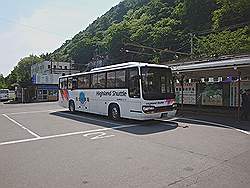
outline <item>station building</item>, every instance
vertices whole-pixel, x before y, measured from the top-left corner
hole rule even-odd
[[[58,83],[59,77],[63,75],[67,75],[77,73],[80,71],[74,69],[74,64],[70,62],[61,62],[43,61],[45,62],[35,64],[31,66],[31,71],[32,81],[34,88],[34,97],[33,101],[43,102],[46,101],[56,101],[58,98]]]
[[[175,63],[167,64],[171,67],[176,78],[176,98],[178,103],[183,107],[183,105],[190,105],[202,107],[209,107],[223,109],[221,108],[233,110],[238,118],[240,114],[241,99],[241,95],[245,90],[250,89],[250,55],[244,55],[246,56],[230,57],[225,57],[220,59],[214,60],[209,60]]]

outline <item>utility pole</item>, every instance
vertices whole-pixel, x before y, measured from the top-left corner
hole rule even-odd
[[[191,59],[193,56],[193,40],[194,34],[192,33],[190,33],[190,44],[191,50],[190,48]]]
[[[72,72],[72,70],[71,72],[72,68],[73,63],[74,65],[74,60],[70,59],[70,72],[69,73],[71,76]]]
[[[52,65],[52,58],[50,61],[50,67],[51,75],[53,72],[52,67],[53,63]]]
[[[24,103],[24,88],[22,86],[21,91],[21,102]]]

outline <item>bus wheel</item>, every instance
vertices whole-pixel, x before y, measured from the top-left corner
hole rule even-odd
[[[112,104],[109,109],[109,117],[114,120],[119,120],[120,118],[120,110],[118,105],[116,104]]]
[[[69,110],[72,112],[76,111],[75,110],[75,106],[74,101],[70,101],[69,104]]]

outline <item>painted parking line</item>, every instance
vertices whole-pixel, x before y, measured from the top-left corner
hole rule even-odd
[[[40,138],[41,136],[35,133],[21,124],[7,115],[6,114],[2,114],[2,115],[12,122],[17,125],[21,128],[25,130],[29,133],[37,138]]]
[[[66,110],[62,108],[60,109],[49,110],[35,111],[28,111],[20,112],[6,113],[6,115],[16,115],[29,114],[42,113],[55,112],[64,110]]]
[[[24,129],[34,136],[36,138],[18,140],[5,142],[0,143],[0,146],[15,144],[29,142],[35,141],[42,140],[57,138],[84,134],[82,135],[87,137],[91,135],[98,134],[100,135],[98,136],[93,137],[93,139],[102,138],[107,138],[112,136],[114,135],[108,136],[104,135],[102,131],[116,130],[124,128],[128,128],[132,127],[141,126],[141,124],[132,124],[126,125],[118,123],[107,121],[89,117],[69,113],[65,112],[58,112],[57,109],[53,110],[39,111],[35,111],[19,112],[15,113],[1,114],[5,117],[20,127]],[[29,113],[41,113],[44,112],[49,112],[51,113],[56,112],[63,115],[72,117],[85,119],[97,122],[105,123],[108,124],[113,125],[113,127],[98,129],[83,131],[60,134],[48,136],[41,136],[33,132],[25,127],[15,120],[9,117],[8,115],[28,114]],[[170,123],[169,126],[173,126]]]
[[[132,124],[128,125],[121,125],[109,128],[96,129],[92,130],[76,132],[67,133],[55,135],[47,136],[43,137],[39,137],[28,139],[19,140],[13,141],[4,142],[0,143],[0,146],[9,145],[13,144],[24,143],[33,141],[44,140],[56,138],[71,136],[76,135],[86,134],[90,135],[88,134],[92,133],[106,131],[112,130],[116,130],[124,128],[128,128],[132,127],[141,126],[140,124]]]
[[[179,119],[191,121],[195,121],[199,123],[204,123],[213,125],[227,128],[234,130],[238,132],[244,133],[245,134],[250,135],[250,132],[248,131],[242,130],[237,128],[222,124],[218,123],[216,123],[208,121],[200,120],[189,118],[177,118]]]

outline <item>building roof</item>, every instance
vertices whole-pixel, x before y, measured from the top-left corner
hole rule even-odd
[[[199,62],[188,62],[180,64],[174,64],[170,65],[170,66],[175,73],[179,74],[179,73],[188,75],[198,76],[200,77],[204,75],[205,76],[212,76],[210,77],[217,76],[231,76],[238,75],[239,72],[244,75],[250,75],[250,56],[247,56],[243,57],[229,59],[221,60],[206,61],[204,63],[203,61]]]

